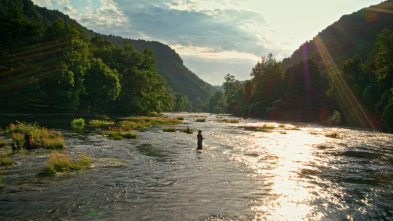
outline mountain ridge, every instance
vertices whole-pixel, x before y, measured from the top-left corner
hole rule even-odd
[[[166,80],[167,84],[173,91],[186,95],[191,102],[192,103],[200,98],[205,101],[216,91],[214,87],[201,79],[184,65],[183,61],[176,51],[169,46],[157,41],[136,40],[124,38],[119,36],[105,35],[95,32],[85,27],[62,12],[41,7],[35,4],[30,0],[1,0],[0,16],[4,15],[8,7],[9,8],[15,6],[22,9],[25,16],[31,19],[41,23],[45,26],[48,26],[59,18],[61,18],[67,23],[76,25],[84,31],[86,35],[86,37],[90,39],[98,36],[106,39],[116,45],[122,45],[123,41],[128,41],[132,43],[135,49],[141,52],[146,48],[152,49],[153,53],[152,57],[157,61],[157,69],[159,74]]]
[[[321,66],[321,69],[327,69],[322,65],[321,56],[318,51],[317,41],[324,43],[337,67],[341,70],[341,65],[349,58],[354,56],[357,54],[364,60],[366,59],[373,46],[376,41],[376,35],[373,33],[380,33],[385,27],[393,30],[393,16],[390,15],[393,13],[393,0],[389,0],[379,4],[364,8],[353,13],[352,14],[344,15],[337,21],[327,27],[316,35],[313,39],[302,44],[298,49],[294,51],[290,57],[283,59],[282,63],[284,68],[288,68],[298,63],[311,57],[315,59]]]

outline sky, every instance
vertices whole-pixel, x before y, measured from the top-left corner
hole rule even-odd
[[[39,6],[59,10],[89,29],[102,34],[110,34],[132,39],[141,39],[161,42],[170,46],[181,56],[186,67],[207,82],[213,85],[221,85],[226,74],[234,75],[238,80],[251,79],[250,74],[252,69],[262,56],[272,53],[278,61],[288,57],[305,42],[310,40],[320,32],[346,14],[350,14],[363,8],[383,2],[383,0],[243,0],[32,0]]]

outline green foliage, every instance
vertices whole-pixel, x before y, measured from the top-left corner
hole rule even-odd
[[[204,104],[200,102],[195,102],[198,98],[204,101],[208,100],[211,95],[215,92],[215,89],[209,84],[205,82],[187,68],[185,67],[181,58],[176,52],[168,46],[156,41],[134,40],[130,40],[137,50],[141,52],[147,48],[155,52],[152,56],[157,62],[158,73],[166,80],[168,86],[175,92],[183,94],[190,102],[186,102],[186,110],[190,110],[193,108],[197,110],[204,110]],[[115,43],[116,39],[111,39],[112,36],[105,36]],[[118,43],[123,43],[124,39],[117,39]]]
[[[384,1],[382,3],[362,9],[349,15],[342,16],[338,21],[329,26],[310,41],[306,42],[303,46],[296,50],[290,57],[283,60],[283,66],[287,68],[308,58],[313,57],[317,60],[321,68],[321,71],[325,71],[327,67],[323,64],[323,60],[318,47],[316,47],[317,38],[321,40],[329,51],[333,63],[338,67],[339,67],[349,58],[357,54],[363,59],[366,59],[376,41],[376,33],[380,33],[385,28],[393,29],[393,17],[388,12],[393,9],[393,1]]]
[[[209,112],[221,114],[226,112],[227,108],[227,105],[224,93],[220,91],[216,91],[214,95],[210,98],[208,102],[208,106]]]
[[[75,128],[83,128],[85,124],[85,122],[83,118],[75,118],[77,119],[73,119],[71,123],[72,127]]]
[[[332,115],[329,119],[328,124],[333,126],[337,126],[341,124],[342,122],[342,120],[341,115],[339,111],[335,110]]]
[[[185,109],[186,103],[184,98],[182,94],[180,93],[174,93],[175,99],[175,103],[173,109],[173,111],[178,112],[184,111]]]
[[[48,111],[73,111],[78,110],[91,112],[123,114],[148,114],[165,110],[172,110],[174,97],[170,89],[166,88],[164,79],[157,73],[156,62],[152,57],[152,51],[147,49],[138,52],[129,42],[117,47],[105,39],[94,38],[90,41],[86,37],[87,30],[61,13],[51,11],[34,6],[29,0],[21,1],[17,0],[4,9],[0,3],[0,50],[5,53],[0,54],[0,81],[2,82],[0,102],[0,108],[21,111],[27,110]]]
[[[382,115],[384,122],[384,127],[387,131],[392,132],[393,132],[393,100],[393,96],[392,96],[387,106],[384,107],[384,111],[383,111]]]
[[[61,156],[58,152],[54,151],[50,157],[45,163],[45,166],[43,174],[47,176],[52,176],[60,172],[71,172],[83,170],[87,170],[91,165],[92,164],[92,160],[88,157],[85,154],[81,153],[78,158],[74,160],[68,155],[62,154]]]
[[[86,93],[83,99],[83,105],[89,109],[99,112],[105,112],[110,101],[114,101],[119,95],[121,88],[117,71],[110,68],[100,59],[93,59],[89,67],[86,71],[86,78],[84,83],[86,89]]]

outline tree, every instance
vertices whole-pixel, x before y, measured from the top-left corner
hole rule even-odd
[[[271,106],[273,102],[281,97],[280,90],[280,84],[283,78],[283,70],[280,63],[275,60],[272,54],[267,55],[269,56],[262,57],[260,62],[255,65],[250,75],[253,76],[252,80],[248,84],[245,92],[249,97],[245,98],[254,105],[250,106],[248,111],[252,116],[261,117],[269,117],[270,113],[269,112]]]
[[[110,101],[114,101],[118,96],[120,92],[121,88],[119,81],[118,75],[117,71],[109,68],[102,60],[98,58],[99,59],[92,59],[92,62],[86,72],[85,84],[86,92],[84,95],[83,104],[88,110],[99,112],[104,112],[107,110],[107,106]]]
[[[174,93],[175,98],[174,103],[173,111],[178,112],[184,111],[186,105],[185,102],[183,95],[180,93],[176,93],[178,92]]]
[[[87,43],[84,41],[84,37],[80,30],[75,25],[65,24],[62,19],[58,19],[51,25],[47,28],[43,37],[46,42],[51,42],[42,53],[41,59],[46,59],[47,62],[42,63],[40,69],[41,75],[40,80],[46,95],[45,99],[49,106],[49,109],[53,111],[60,110],[76,110],[79,106],[79,96],[84,91],[84,87],[83,83],[84,79],[84,72],[88,66],[92,54],[89,52]]]
[[[227,107],[227,106],[224,93],[220,91],[216,91],[214,95],[209,99],[208,106],[209,112],[216,113],[223,113],[226,111]]]
[[[239,94],[239,90],[241,90],[241,85],[239,81],[235,79],[236,78],[232,75],[228,74],[224,77],[225,81],[223,84],[224,89],[229,113],[235,114],[235,110],[237,109],[239,99],[238,94]]]

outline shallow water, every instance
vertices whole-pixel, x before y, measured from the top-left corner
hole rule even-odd
[[[100,135],[100,130],[87,127],[82,131],[71,130],[69,123],[54,128],[65,135],[66,149],[73,157],[83,152],[94,159],[94,167],[88,171],[69,174],[61,174],[51,178],[43,178],[38,176],[51,152],[38,151],[25,155],[13,155],[18,166],[1,168],[0,201],[0,220],[393,220],[393,135],[354,129],[330,128],[307,124],[297,125],[243,118],[239,123],[220,123],[216,115],[179,113],[165,115],[170,117],[181,116],[186,119],[177,128],[189,127],[194,130],[194,135],[180,132],[170,133],[162,131],[163,126],[156,126],[148,130],[140,131],[136,140],[110,140]],[[203,129],[204,149],[201,153],[195,151],[197,129]],[[255,127],[261,127],[265,124],[277,127],[270,131],[257,131]],[[336,132],[340,138],[329,138],[324,135]],[[206,117],[208,122],[194,122],[202,116]]]

